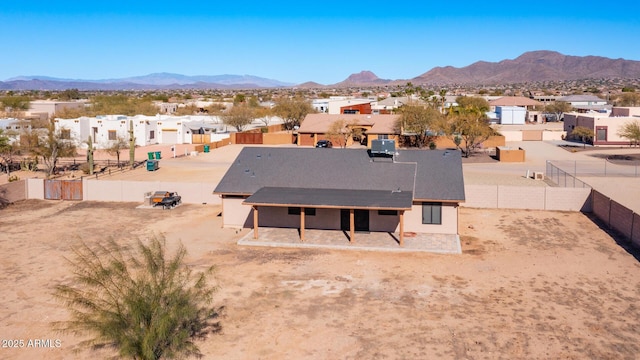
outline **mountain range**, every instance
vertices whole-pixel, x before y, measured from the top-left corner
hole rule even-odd
[[[299,85],[250,75],[210,75],[190,76],[168,73],[157,73],[141,76],[116,79],[91,80],[63,79],[44,76],[23,76],[12,78],[0,83],[0,90],[64,90],[68,89],[89,90],[151,90],[174,89],[238,89],[292,87],[309,88],[395,85],[410,82],[421,85],[482,84],[486,85],[546,81],[555,81],[606,78],[640,78],[640,61],[607,58],[598,56],[568,56],[555,51],[529,51],[516,58],[494,62],[479,61],[465,67],[459,68],[450,66],[434,68],[413,78],[392,80],[378,78],[372,71],[364,71],[351,75],[343,81],[332,85],[324,85],[309,81]]]

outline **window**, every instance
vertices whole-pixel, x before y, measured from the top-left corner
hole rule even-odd
[[[116,131],[114,130],[109,130],[108,133],[108,140],[117,140],[117,138]]]
[[[69,140],[71,139],[70,130],[68,129],[61,129],[60,134],[60,138],[65,140]]]
[[[300,215],[301,213],[300,208],[298,207],[289,207],[288,210],[288,215]],[[316,209],[314,208],[305,208],[305,216],[315,216],[316,214]]]
[[[379,134],[378,137],[378,139],[382,140],[385,139],[383,140],[389,139],[389,135],[387,134]]]
[[[597,128],[596,131],[596,140],[599,141],[607,141],[607,128]]]
[[[343,112],[343,114],[357,114],[360,112],[357,110],[349,109],[345,109]]]
[[[378,210],[378,215],[385,216],[397,216],[398,214],[397,210]]]
[[[442,203],[432,202],[423,202],[422,207],[422,223],[425,224],[438,224],[438,225],[442,223],[441,214]]]
[[[152,140],[150,139],[155,139],[155,130],[154,132],[153,130],[149,132],[149,139]]]

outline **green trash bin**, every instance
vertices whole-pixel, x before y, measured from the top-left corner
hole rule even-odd
[[[210,146],[205,144],[204,147],[204,153],[209,153],[210,147]]]
[[[158,170],[159,166],[159,161],[155,160],[147,160],[147,171],[153,171]]]
[[[154,152],[148,152],[148,158],[149,160],[153,160],[154,158]]]
[[[155,152],[155,159],[159,159],[157,160],[161,159],[161,153],[162,152],[159,151]]]

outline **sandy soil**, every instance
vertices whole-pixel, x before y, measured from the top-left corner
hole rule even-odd
[[[161,231],[172,245],[181,239],[189,251],[189,263],[196,268],[216,264],[215,284],[220,285],[215,304],[226,306],[222,332],[198,343],[206,358],[245,359],[405,359],[428,358],[457,359],[567,359],[602,358],[635,359],[640,351],[640,267],[638,260],[583,213],[461,209],[462,255],[372,253],[366,252],[238,247],[234,242],[247,232],[221,228],[220,207],[209,205],[183,205],[171,211],[139,209],[132,203],[59,202],[25,201],[0,210],[0,298],[0,339],[60,339],[59,348],[0,348],[1,359],[30,359],[105,358],[109,353],[74,352],[79,339],[52,331],[49,322],[66,318],[68,312],[50,296],[54,284],[71,279],[64,258],[79,238],[90,243],[112,237],[125,240]]]

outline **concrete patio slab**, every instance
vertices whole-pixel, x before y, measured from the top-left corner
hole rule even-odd
[[[305,229],[305,240],[301,242],[299,230],[290,228],[266,228],[259,228],[258,239],[254,239],[254,232],[250,232],[238,241],[238,245],[251,246],[278,247],[305,248],[371,251],[394,252],[424,252],[448,254],[462,254],[459,235],[443,234],[427,234],[405,233],[404,240],[404,246],[399,246],[399,233],[375,232],[355,232],[354,241],[350,242],[348,232],[335,230],[323,230]]]

